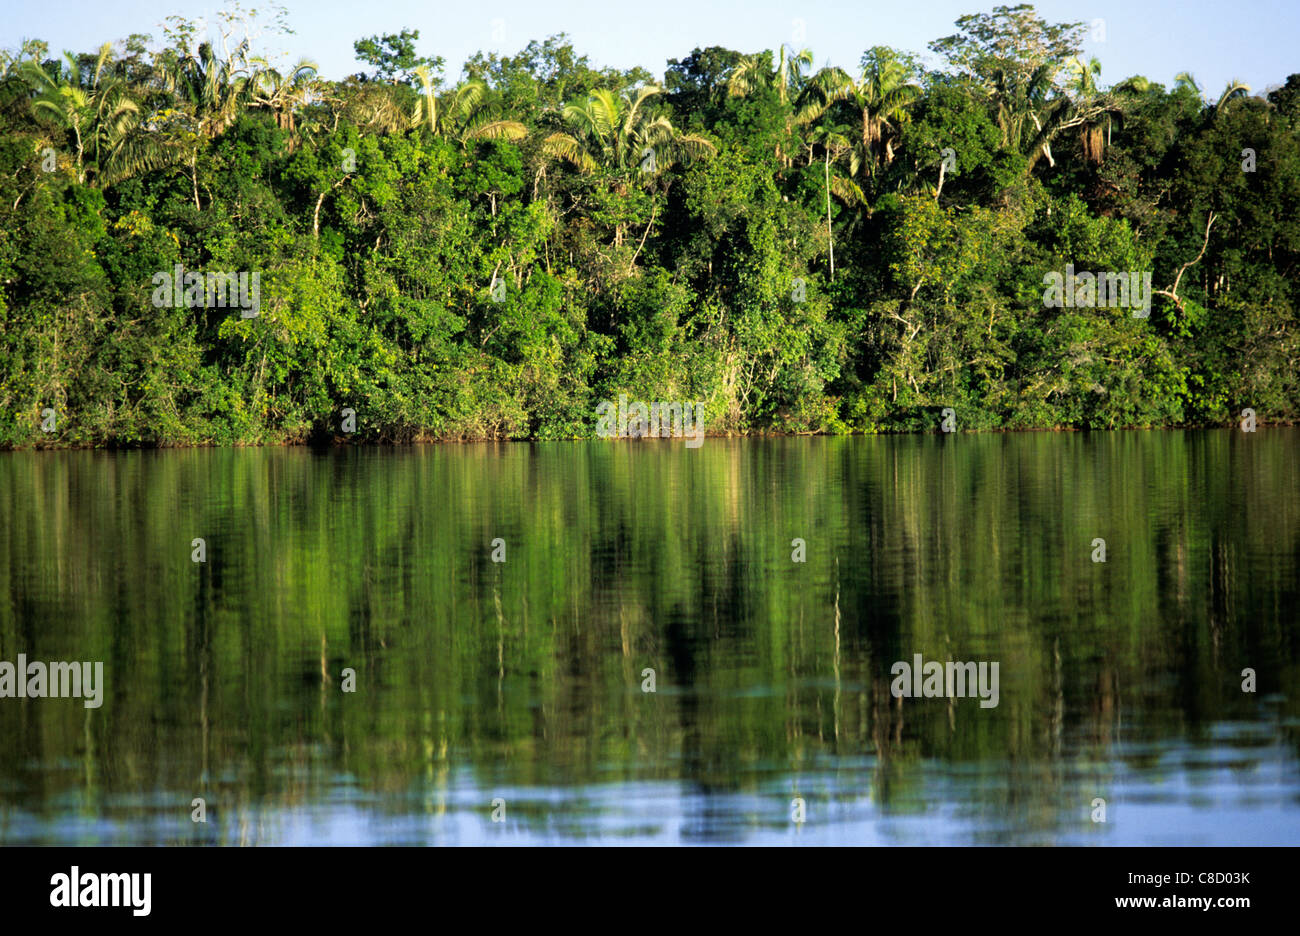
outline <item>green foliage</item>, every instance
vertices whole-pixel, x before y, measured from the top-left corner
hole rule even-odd
[[[151,53],[147,36],[54,61],[40,41],[0,56],[0,445],[181,445],[318,441],[591,437],[600,400],[703,401],[714,432],[934,431],[946,406],[964,429],[1227,424],[1247,405],[1266,423],[1295,420],[1300,250],[1300,75],[1262,99],[1235,87],[1208,103],[1187,74],[1169,91],[1137,75],[1107,88],[1099,64],[1078,59],[1079,25],[1049,23],[1023,5],[957,20],[958,33],[932,44],[949,68],[926,74],[910,52],[870,46],[855,77],[835,67],[813,72],[808,50],[699,48],[669,63],[661,86],[647,70],[596,69],[560,34],[510,55],[475,55],[462,82],[443,87],[440,57],[417,55],[412,29],[355,43],[369,74],[327,82],[308,60],[278,71],[235,34],[228,50],[200,40],[195,24],[173,17],[165,48]],[[1122,308],[1056,307],[1043,302],[1045,273],[1073,269],[1151,273],[1153,294],[1149,319]],[[154,276],[184,271],[240,271],[260,276],[260,309],[152,305]],[[342,410],[355,410],[357,430],[343,436]],[[41,429],[44,410],[57,412],[57,432]]]
[[[367,76],[371,80],[391,83],[399,81],[411,82],[416,70],[421,67],[434,71],[440,70],[444,63],[442,57],[417,56],[414,45],[419,38],[419,30],[402,29],[398,34],[375,35],[355,42],[354,49],[357,59],[372,66],[375,70]]]

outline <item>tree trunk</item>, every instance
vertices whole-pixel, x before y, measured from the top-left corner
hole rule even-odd
[[[327,193],[323,190],[318,197],[313,216],[313,237],[318,240],[319,234],[319,216],[323,201]]]
[[[84,184],[85,178],[83,168],[83,146],[79,124],[74,121],[73,126],[77,142],[77,180],[79,184]]]
[[[831,207],[829,185],[829,149],[827,149],[825,163],[825,176],[828,230],[830,265],[830,281],[833,282],[834,270],[833,233],[831,219]]]

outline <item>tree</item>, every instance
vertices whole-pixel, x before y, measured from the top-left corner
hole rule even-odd
[[[741,53],[715,45],[702,50],[696,47],[689,56],[679,60],[670,58],[665,75],[665,86],[672,104],[675,118],[679,123],[716,122],[715,112],[722,99],[728,95],[728,76],[732,74],[742,58]]]
[[[1229,79],[1215,106],[1215,114],[1221,113],[1228,102],[1241,99],[1247,96],[1251,90],[1250,86],[1238,79]]]
[[[31,106],[36,113],[49,116],[71,132],[75,146],[76,181],[83,183],[90,179],[102,187],[151,168],[163,165],[169,160],[168,149],[160,138],[135,133],[141,124],[141,107],[131,98],[127,83],[108,74],[112,51],[111,44],[101,46],[90,71],[88,86],[82,87],[80,62],[69,52],[65,53],[65,69],[54,74],[32,61],[23,62],[21,72],[37,91]],[[86,165],[87,155],[93,164],[89,170]]]
[[[856,80],[839,68],[824,69],[810,82],[811,98],[800,111],[799,120],[804,123],[815,120],[838,102],[846,102],[855,112],[859,125],[853,148],[850,174],[861,175],[863,187],[874,179],[878,169],[890,165],[894,159],[897,136],[900,127],[908,118],[909,109],[921,96],[922,88],[913,81],[914,67],[893,50],[883,47],[875,47],[864,54],[862,71]]]
[[[810,140],[822,145],[824,160],[824,184],[829,255],[830,281],[834,281],[834,243],[831,208],[831,199],[832,185],[830,167],[832,161],[837,159],[845,152],[851,149],[852,145],[846,132],[848,127],[823,125],[816,128],[810,136]],[[852,190],[845,187],[842,180],[836,179],[839,184],[837,194],[843,194],[849,197]],[[855,193],[860,200],[861,195],[860,190]]]
[[[1013,98],[1007,103],[1014,104],[1027,97],[1036,75],[1045,66],[1055,68],[1077,55],[1084,30],[1083,23],[1049,24],[1036,14],[1031,4],[1021,4],[1013,7],[997,6],[991,13],[967,15],[956,20],[959,33],[929,43],[929,48],[944,57],[962,73],[968,75],[992,92],[999,81]]]
[[[545,152],[566,160],[583,172],[590,172],[603,165],[621,175],[626,175],[634,165],[641,164],[649,157],[653,158],[651,173],[660,172],[680,160],[702,156],[715,150],[713,144],[703,136],[679,132],[666,116],[651,114],[645,103],[664,91],[659,86],[646,86],[619,97],[606,90],[595,90],[585,102],[570,104],[565,108],[564,117],[574,129],[574,133],[553,133],[544,140]]]
[[[165,78],[168,91],[173,92],[195,121],[199,135],[210,138],[217,136],[233,123],[241,109],[252,101],[254,89],[247,66],[248,44],[246,38],[229,57],[222,59],[209,41],[201,43],[193,54],[177,54],[170,58]]]
[[[415,43],[419,38],[419,30],[403,29],[397,34],[376,35],[353,42],[356,59],[373,66],[374,70],[371,74],[359,73],[357,77],[363,80],[390,84],[401,83],[409,84],[415,81],[417,69],[423,68],[432,73],[440,71],[444,64],[444,58],[419,56],[415,53]]]
[[[274,68],[265,58],[256,57],[251,60],[257,68],[252,77],[251,105],[269,109],[273,114],[278,128],[292,132],[296,130],[295,119],[295,109],[303,105],[309,96],[319,68],[315,62],[305,58],[300,60],[283,73]]]
[[[807,48],[796,51],[783,44],[779,48],[778,60],[773,70],[771,52],[767,51],[741,57],[734,66],[728,80],[728,93],[733,96],[747,96],[760,89],[773,88],[782,104],[788,104],[799,86],[803,70],[813,65],[813,53]]]
[[[762,91],[774,90],[782,112],[786,137],[790,135],[795,123],[790,104],[802,87],[802,71],[813,64],[813,53],[807,48],[796,51],[782,43],[779,49],[778,59],[774,70],[770,51],[744,56],[738,60],[728,79],[728,94],[733,97],[747,97]],[[774,146],[774,157],[787,168],[791,160],[783,151],[781,141]]]
[[[1002,131],[1003,146],[1025,154],[1030,172],[1042,157],[1054,166],[1050,143],[1066,129],[1083,125],[1096,117],[1094,109],[1076,110],[1069,98],[1059,93],[1057,75],[1068,60],[1077,56],[1084,28],[1082,23],[1050,24],[1036,15],[1031,5],[1021,4],[1014,7],[998,6],[990,14],[965,15],[956,21],[959,33],[930,43],[929,47],[984,89],[996,111],[996,119]]]
[[[1106,146],[1110,141],[1112,123],[1114,118],[1123,116],[1125,95],[1143,92],[1150,85],[1141,75],[1128,79],[1110,93],[1100,90],[1097,79],[1101,72],[1101,64],[1094,56],[1086,63],[1078,55],[1066,65],[1070,77],[1066,87],[1074,94],[1072,110],[1078,116],[1079,138],[1085,161],[1093,165],[1102,165]]]
[[[520,121],[492,119],[485,104],[486,86],[481,80],[464,81],[457,89],[438,96],[433,78],[427,67],[420,65],[414,71],[419,87],[419,94],[410,122],[412,127],[422,127],[434,135],[453,137],[463,144],[471,140],[500,139],[518,139],[527,135],[527,129]]]
[[[466,78],[481,80],[500,97],[505,113],[530,113],[538,127],[561,129],[563,125],[563,110],[567,102],[584,98],[594,90],[602,89],[619,92],[624,89],[653,83],[651,74],[639,66],[622,72],[613,68],[595,69],[590,66],[588,57],[577,52],[565,33],[549,36],[543,43],[534,40],[514,56],[477,53],[465,63]]]

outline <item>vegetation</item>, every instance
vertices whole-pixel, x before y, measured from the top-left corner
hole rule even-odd
[[[1099,62],[1081,57],[1081,24],[1051,24],[1023,5],[959,18],[954,34],[930,44],[945,66],[927,71],[910,52],[871,46],[858,73],[814,68],[809,50],[742,52],[710,46],[669,62],[661,83],[645,70],[595,69],[561,34],[511,55],[475,55],[458,84],[447,83],[442,58],[418,55],[414,29],[355,42],[365,73],[331,82],[308,60],[285,66],[254,50],[252,17],[234,6],[211,38],[185,18],[170,18],[160,48],[140,34],[90,53],[56,56],[39,40],[0,55],[0,446],[237,444],[342,439],[343,410],[355,411],[355,440],[591,438],[600,399],[703,400],[710,431],[831,433],[933,430],[950,406],[961,429],[1205,425],[1234,423],[1248,406],[1266,423],[1296,418],[1300,231],[1300,74],[1261,97],[1237,82],[1209,101],[1186,73],[1168,89],[1139,75],[1105,86]],[[1079,271],[1151,271],[1154,297],[1147,319],[1124,308],[1044,307],[1043,276],[1071,265]],[[262,277],[259,314],[228,308],[154,308],[152,277],[179,264],[187,271],[253,271]]]

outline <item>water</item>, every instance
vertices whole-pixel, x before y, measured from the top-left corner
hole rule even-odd
[[[1224,431],[709,440],[693,451],[678,441],[354,449],[0,454],[0,660],[103,660],[107,685],[100,709],[76,699],[0,699],[0,842],[79,844],[642,844],[1294,844],[1300,841],[1296,597],[1300,589],[1299,430],[1265,429],[1254,435]],[[922,658],[999,663],[999,705],[984,709],[977,698],[893,699],[891,664]],[[205,798],[208,822],[191,822],[194,797]],[[193,538],[206,540],[206,563],[191,562]],[[794,538],[806,540],[806,563],[791,562]],[[1255,670],[1259,691],[1241,691],[1246,667]],[[504,539],[506,562],[492,562],[493,539]],[[1106,563],[1092,561],[1095,538],[1105,539]],[[355,692],[343,693],[343,669],[355,669]],[[656,693],[642,692],[645,669],[655,670]],[[1105,799],[1106,822],[1092,822],[1096,798]]]

